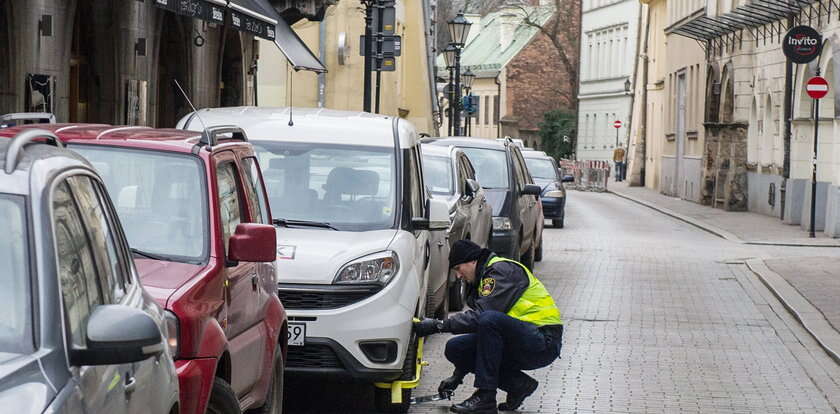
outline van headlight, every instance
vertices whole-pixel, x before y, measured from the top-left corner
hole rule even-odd
[[[507,217],[493,217],[493,230],[502,231],[506,231],[511,230],[511,220]]]
[[[179,324],[178,317],[172,312],[168,310],[164,312],[165,322],[167,333],[167,345],[169,349],[171,357],[176,360],[179,348]]]
[[[399,262],[397,254],[392,251],[387,251],[363,257],[355,260],[345,265],[340,269],[335,278],[334,283],[339,284],[378,283],[386,286],[395,276],[399,270]]]

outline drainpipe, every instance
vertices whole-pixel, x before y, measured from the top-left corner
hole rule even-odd
[[[783,178],[780,189],[780,219],[785,220],[786,204],[786,189],[787,183],[790,177],[790,157],[792,128],[792,124],[793,72],[793,64],[790,59],[786,59],[785,80],[784,117],[785,121],[784,126],[784,145]],[[793,15],[787,17],[788,27],[793,27],[794,21]]]
[[[639,183],[636,183],[631,180],[631,185],[646,186],[646,172],[647,150],[648,141],[647,138],[647,115],[648,91],[647,86],[649,81],[648,77],[649,69],[649,60],[648,55],[651,20],[651,8],[648,4],[647,16],[645,25],[644,46],[643,51],[638,58],[643,59],[641,84],[643,89],[640,106],[639,129],[639,133],[637,143],[637,148],[633,162],[641,162],[639,172]]]
[[[327,35],[326,16],[319,24],[319,55],[321,62],[326,62],[326,39]],[[318,108],[325,108],[326,92],[326,73],[322,72],[318,74]]]
[[[497,126],[497,138],[501,138],[501,118],[502,120],[501,113],[502,104],[501,97],[501,83],[499,77],[501,74],[501,70],[495,78],[495,83],[497,86],[497,94],[499,101],[499,105],[498,112],[500,113],[495,114],[498,119]]]

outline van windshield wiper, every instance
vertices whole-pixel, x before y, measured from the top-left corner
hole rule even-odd
[[[273,223],[278,226],[288,227],[290,226],[313,227],[329,229],[333,230],[338,231],[338,229],[328,223],[324,222],[309,221],[303,220],[295,220],[278,218],[273,220]]]
[[[172,261],[172,259],[167,257],[162,256],[143,251],[135,248],[130,248],[131,252],[140,256],[155,260],[170,261]]]

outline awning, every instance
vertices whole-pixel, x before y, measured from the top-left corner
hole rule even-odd
[[[725,36],[744,29],[749,30],[773,23],[781,22],[789,16],[795,16],[804,9],[813,5],[816,0],[753,0],[737,7],[728,13],[712,17],[703,14],[690,19],[685,22],[666,29],[666,33],[672,33],[699,40],[705,41]],[[781,33],[781,27],[776,31]]]
[[[213,23],[224,24],[224,13],[226,8],[230,11],[232,26],[236,29],[274,42],[290,63],[295,70],[307,70],[321,73],[326,72],[326,68],[283,19],[267,0],[155,0],[156,6],[186,16],[200,19]]]

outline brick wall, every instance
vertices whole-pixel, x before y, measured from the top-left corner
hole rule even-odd
[[[560,34],[560,38],[565,44],[564,48],[569,51],[567,56],[573,67],[572,71],[567,70],[560,58],[559,52],[547,35],[539,33],[531,41],[507,66],[507,113],[505,117],[519,121],[516,127],[521,132],[529,131],[531,135],[536,132],[545,112],[558,109],[576,110],[577,66],[579,56],[580,2],[572,1],[563,1],[562,3],[573,10],[568,11],[573,18],[571,27]],[[554,21],[550,21],[545,26],[550,29]]]

